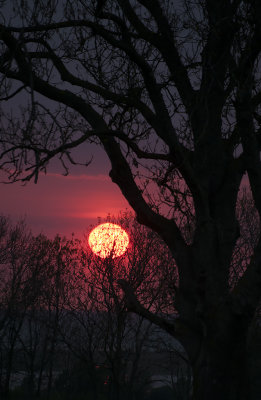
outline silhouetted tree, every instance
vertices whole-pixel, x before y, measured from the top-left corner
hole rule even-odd
[[[29,290],[28,282],[30,279],[30,274],[31,260],[28,254],[32,248],[30,241],[31,236],[23,221],[13,225],[9,219],[5,217],[1,217],[1,241],[0,246],[1,250],[0,269],[1,278],[0,287],[0,350],[1,354],[0,369],[0,390],[1,396],[8,396],[10,385],[11,375],[13,368],[15,354],[15,350],[18,340],[20,331],[24,321],[26,311],[30,304],[28,300],[32,298],[32,290]]]
[[[33,239],[38,250],[31,255],[33,268],[37,270],[37,274],[33,274],[33,278],[31,285],[36,289],[37,293],[35,300],[31,305],[27,312],[23,331],[20,340],[22,345],[27,375],[28,373],[27,382],[31,381],[32,390],[31,395],[39,395],[44,389],[46,398],[49,398],[54,385],[54,371],[61,363],[61,341],[59,337],[59,331],[62,318],[64,314],[64,295],[65,285],[74,263],[75,256],[74,247],[70,241],[57,235],[53,240],[49,239],[42,235],[40,235]]]
[[[1,215],[0,222],[0,350],[0,393],[3,398],[8,397],[12,382],[17,386],[17,373],[23,374],[24,378],[23,392],[27,396],[32,397],[40,392],[47,383],[47,394],[50,394],[53,384],[54,359],[57,364],[57,355],[60,350],[58,338],[58,327],[63,309],[63,292],[64,282],[68,276],[68,270],[73,264],[74,255],[73,246],[69,247],[70,241],[62,240],[58,235],[53,241],[41,235],[34,238],[23,220],[14,224],[7,218]],[[45,378],[45,385],[42,384]]]
[[[246,367],[247,332],[261,298],[261,246],[260,235],[241,277],[230,288],[230,270],[233,251],[241,234],[235,211],[241,180],[247,174],[258,216],[261,210],[260,111],[260,92],[261,6],[259,0],[205,0],[191,1],[147,0],[63,1],[58,4],[52,1],[26,2],[16,0],[12,12],[9,3],[2,2],[1,27],[1,99],[17,106],[15,116],[4,102],[2,110],[7,115],[1,119],[1,165],[13,180],[38,179],[39,172],[46,169],[49,160],[59,154],[67,173],[69,164],[75,162],[71,151],[80,145],[94,142],[101,145],[111,162],[110,177],[118,186],[136,213],[138,221],[158,233],[173,253],[179,272],[179,285],[175,299],[179,320],[171,321],[147,310],[137,298],[129,282],[122,281],[129,308],[156,323],[181,341],[189,356],[194,374],[194,399],[244,399],[249,391]],[[184,226],[190,233],[189,239],[182,234]],[[17,112],[19,98],[21,106]]]
[[[2,216],[1,221],[2,228],[4,223],[4,229],[1,230],[0,254],[1,252],[0,267],[1,278],[0,289],[0,343],[1,359],[0,364],[1,376],[0,380],[1,390],[1,396],[8,396],[12,374],[18,370],[21,365],[20,361],[23,357],[24,353],[21,345],[26,326],[30,320],[29,316],[38,302],[39,294],[42,285],[41,281],[45,275],[45,270],[49,263],[49,259],[46,249],[44,238],[41,236],[34,238],[23,221],[14,224],[8,219]],[[33,382],[33,377],[34,373],[33,364],[35,353],[31,355],[28,382]],[[27,332],[31,332],[29,328]]]

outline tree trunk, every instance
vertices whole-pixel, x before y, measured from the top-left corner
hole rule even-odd
[[[194,400],[241,400],[250,399],[249,394],[250,390],[249,386],[247,366],[247,337],[246,332],[234,329],[224,334],[220,337],[217,333],[211,338],[202,344],[201,356],[193,366],[194,378],[193,382],[194,394]]]

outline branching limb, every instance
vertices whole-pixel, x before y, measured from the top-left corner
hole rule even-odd
[[[125,295],[125,300],[128,311],[133,312],[147,319],[151,322],[163,329],[173,336],[176,334],[175,328],[175,324],[163,317],[161,317],[151,312],[141,305],[134,293],[132,288],[126,280],[120,279],[118,283]]]

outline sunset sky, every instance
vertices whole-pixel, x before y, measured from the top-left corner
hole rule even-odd
[[[33,181],[28,183],[24,186],[20,183],[8,184],[8,185],[1,183],[0,212],[5,215],[9,215],[14,220],[25,216],[28,224],[34,234],[43,233],[51,237],[58,233],[70,237],[73,232],[77,237],[81,237],[90,224],[97,224],[98,217],[106,217],[108,213],[116,215],[121,211],[129,207],[118,188],[110,179],[108,175],[110,167],[105,154],[102,150],[96,147],[90,149],[89,157],[93,156],[93,160],[89,167],[71,167],[69,176],[63,176],[61,166],[56,162],[48,168],[48,175],[41,174],[37,185]],[[1,175],[1,181],[7,178]],[[81,154],[81,148],[76,151]]]

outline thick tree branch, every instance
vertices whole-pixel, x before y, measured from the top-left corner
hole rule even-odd
[[[153,43],[160,51],[170,71],[172,79],[175,83],[189,114],[193,113],[194,107],[194,95],[195,93],[190,82],[186,68],[182,62],[181,58],[175,45],[173,30],[170,26],[168,21],[163,12],[159,2],[156,0],[140,0],[140,3],[147,8],[154,18],[158,26],[159,32],[160,34],[153,36]],[[129,15],[131,15],[132,20],[134,23],[134,16],[129,10]],[[136,23],[136,27],[141,30],[140,25]],[[146,32],[142,33],[146,35]]]
[[[122,280],[118,280],[118,284],[124,292],[126,306],[128,311],[133,312],[145,318],[162,329],[166,331],[171,335],[175,337],[179,340],[180,338],[176,330],[175,323],[146,309],[144,306],[142,306],[135,295],[133,290],[129,283],[125,280],[121,279]]]
[[[165,241],[172,249],[174,253],[176,253],[178,258],[179,251],[186,251],[187,246],[174,220],[170,220],[154,212],[148,205],[144,199],[140,190],[135,183],[131,170],[121,151],[119,146],[113,138],[105,136],[106,137],[100,137],[106,152],[111,162],[112,167],[110,174],[112,181],[116,183],[131,206],[136,212],[138,221],[158,232]],[[175,245],[173,242],[173,238],[175,238]]]
[[[205,200],[198,183],[190,163],[189,151],[182,146],[178,141],[166,110],[165,110],[162,98],[159,100],[160,93],[158,89],[154,92],[157,85],[151,74],[151,71],[138,54],[132,48],[129,53],[133,54],[136,61],[140,63],[145,75],[148,73],[151,77],[147,78],[147,84],[152,86],[150,90],[155,99],[155,105],[157,107],[157,114],[152,113],[145,104],[139,101],[117,94],[74,76],[67,70],[61,60],[57,57],[48,44],[42,41],[50,53],[50,57],[61,75],[62,79],[75,85],[85,87],[89,90],[99,94],[105,98],[116,102],[120,104],[124,103],[139,109],[146,119],[160,136],[169,144],[171,157],[184,176],[193,194],[198,199],[202,209],[205,209]],[[2,30],[2,38],[15,56],[18,65],[20,70],[19,74],[4,68],[0,69],[6,76],[20,80],[30,86],[29,77],[32,76],[35,90],[51,99],[62,102],[70,107],[75,103],[75,109],[88,112],[88,121],[92,124],[92,118],[96,121],[99,115],[89,104],[84,102],[80,97],[66,90],[64,91],[54,87],[35,75],[31,70],[25,57],[30,57],[30,53],[25,55],[20,48],[15,38],[7,31]],[[123,46],[126,51],[126,44],[119,45],[119,41],[113,38],[105,32],[103,28],[98,28],[99,34],[101,34],[110,42],[118,47]],[[166,128],[162,130],[162,124],[163,120],[167,124]]]
[[[187,247],[183,239],[181,234],[174,221],[169,220],[159,215],[152,210],[145,201],[134,180],[131,170],[118,145],[115,140],[107,135],[101,136],[100,139],[111,162],[112,168],[110,175],[113,181],[118,184],[123,194],[136,212],[138,219],[148,226],[156,230],[162,236],[164,240],[170,244],[173,240],[173,234],[176,240],[173,250],[181,247],[184,249]],[[67,106],[72,107],[84,117],[97,132],[106,131],[107,127],[102,117],[94,109],[80,97],[66,90],[59,89],[51,85],[32,73],[22,52],[16,45],[16,40],[8,33],[4,31],[3,38],[7,45],[11,50],[15,50],[14,54],[19,68],[19,72],[4,71],[7,76],[20,80],[26,84],[30,85],[30,75],[33,74],[32,78],[35,90],[53,100],[61,102]]]

